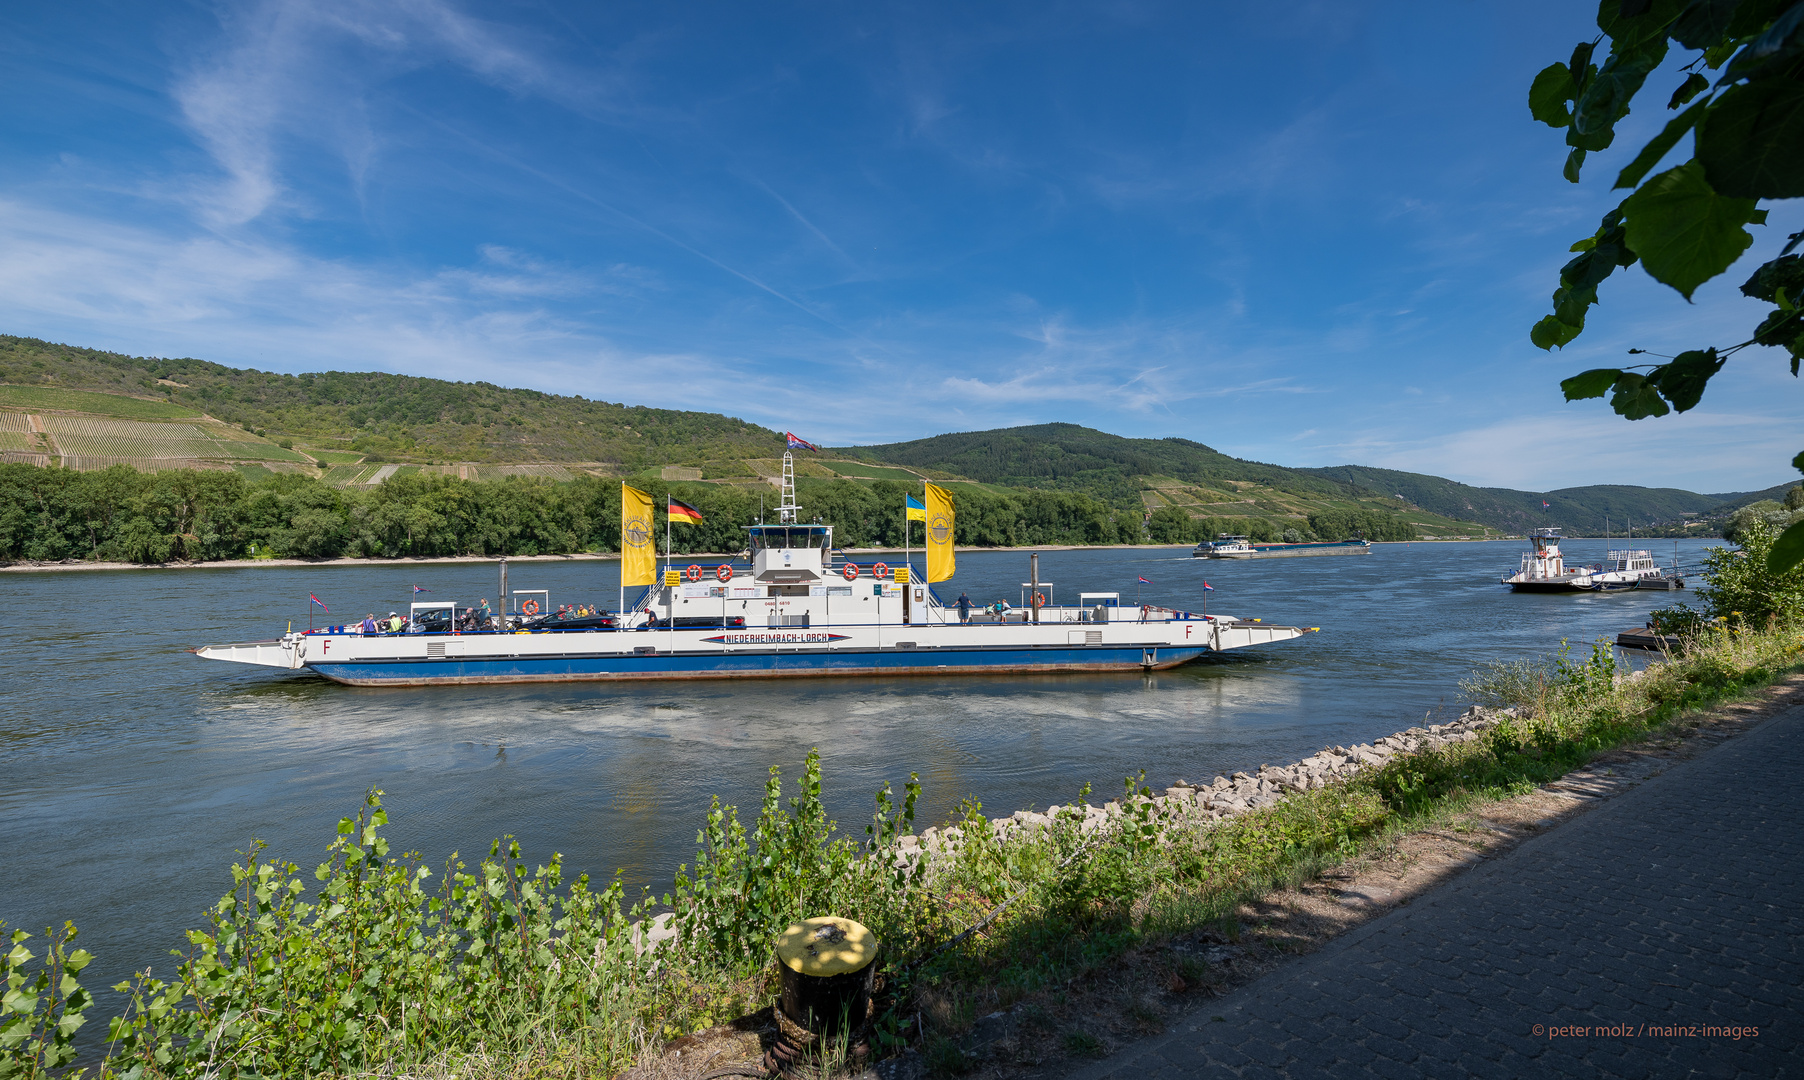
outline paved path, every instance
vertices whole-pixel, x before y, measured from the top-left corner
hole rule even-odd
[[[1188,1080],[1193,1077],[1447,1076],[1778,1077],[1804,1073],[1804,711],[1801,705],[1482,865],[1450,884],[1207,1006],[1166,1035],[1143,1041],[1067,1080]],[[1705,1028],[1757,1028],[1739,1040]]]

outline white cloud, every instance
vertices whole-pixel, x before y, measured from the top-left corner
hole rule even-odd
[[[252,222],[294,195],[283,178],[283,160],[301,155],[300,147],[323,145],[342,159],[354,186],[360,186],[383,141],[369,122],[368,100],[387,78],[435,63],[447,63],[510,95],[540,97],[594,118],[609,112],[619,89],[617,76],[598,66],[575,69],[557,61],[515,29],[465,15],[444,0],[265,0],[225,12],[223,46],[192,63],[171,91],[188,127],[225,176],[220,182],[200,181],[188,197],[201,220],[218,229]]]
[[[1686,489],[1709,493],[1731,490],[1758,490],[1786,479],[1786,464],[1797,450],[1795,425],[1781,417],[1708,411],[1704,406],[1687,414],[1629,422],[1601,408],[1574,405],[1568,414],[1519,418],[1404,443],[1377,439],[1336,448],[1341,457],[1321,464],[1357,463],[1442,476],[1470,484],[1537,491],[1596,484],[1625,484]]]

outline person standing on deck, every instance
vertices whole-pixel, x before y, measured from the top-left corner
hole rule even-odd
[[[962,592],[957,601],[957,607],[959,614],[960,623],[968,623],[969,619],[971,604],[968,594]]]

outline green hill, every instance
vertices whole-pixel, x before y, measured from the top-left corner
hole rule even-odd
[[[1369,492],[1353,492],[1344,485],[1289,468],[1242,460],[1186,438],[1129,439],[1066,422],[995,430],[947,434],[909,442],[855,447],[832,451],[914,468],[929,476],[963,476],[977,483],[1015,489],[1051,489],[1083,493],[1120,507],[1136,506],[1153,517],[1155,535],[1200,540],[1214,531],[1309,531],[1311,522],[1339,522],[1323,515],[1374,514],[1403,520],[1419,534],[1442,536],[1484,535],[1485,529],[1469,515],[1448,515]],[[1159,529],[1159,522],[1177,523],[1182,516],[1200,523],[1191,529]]]
[[[648,466],[689,465],[751,478],[739,461],[782,453],[783,434],[719,414],[647,408],[500,386],[369,372],[324,372],[297,376],[228,367],[202,360],[139,357],[0,334],[0,382],[26,389],[75,389],[107,392],[203,413],[305,451],[320,451],[344,461],[449,462],[580,462],[617,464],[628,473]]]
[[[1399,495],[1411,503],[1440,514],[1471,519],[1502,530],[1519,533],[1536,527],[1559,526],[1579,535],[1623,534],[1627,528],[1682,536],[1684,521],[1706,521],[1705,527],[1689,530],[1693,536],[1715,531],[1710,526],[1741,505],[1764,498],[1782,499],[1793,483],[1786,483],[1758,492],[1703,494],[1680,489],[1611,485],[1595,485],[1538,492],[1471,486],[1442,478],[1400,471],[1350,465],[1300,470],[1337,484],[1348,492]]]
[[[419,472],[479,481],[519,476],[564,482],[582,476],[632,476],[762,487],[781,471],[782,433],[723,415],[611,403],[517,388],[369,372],[284,375],[196,360],[140,357],[0,334],[0,459],[89,470],[119,463],[150,471],[182,467],[233,468],[252,478],[287,471],[316,475],[330,485],[365,488]],[[1361,466],[1297,469],[1238,459],[1192,439],[1128,439],[1063,422],[839,449],[797,457],[797,475],[811,481],[865,486],[930,479],[961,485],[974,501],[1036,490],[1096,500],[1105,519],[1122,523],[1149,516],[1155,537],[1197,539],[1213,530],[1272,534],[1357,528],[1371,535],[1471,536],[1555,524],[1584,535],[1635,525],[1637,531],[1704,532],[1738,506],[1788,489],[1708,495],[1675,489],[1601,485],[1541,493],[1469,486],[1439,477]]]
[[[1235,481],[1302,495],[1329,495],[1336,487],[1292,469],[1244,461],[1218,452],[1203,444],[1184,439],[1130,439],[1064,422],[986,431],[947,434],[909,442],[855,447],[846,451],[866,459],[938,471],[996,485],[1083,491],[1112,501],[1133,502],[1147,485],[1139,478],[1170,478],[1233,498]]]

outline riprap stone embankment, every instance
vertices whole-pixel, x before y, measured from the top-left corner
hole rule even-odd
[[[1230,777],[1217,776],[1207,784],[1194,784],[1181,779],[1150,800],[1158,817],[1221,819],[1272,806],[1289,793],[1316,790],[1348,779],[1363,769],[1382,765],[1398,756],[1478,740],[1486,729],[1517,716],[1514,709],[1493,710],[1473,705],[1454,722],[1407,729],[1363,745],[1330,747],[1290,766],[1261,765],[1256,773],[1236,772]],[[1125,811],[1117,799],[1101,805],[1049,806],[1045,811],[1022,811],[990,821],[991,828],[999,834],[1048,828],[1059,815],[1082,814],[1081,828],[1089,832]],[[921,851],[935,852],[958,841],[964,830],[957,824],[925,829],[919,836],[903,836],[898,844],[905,858]]]

